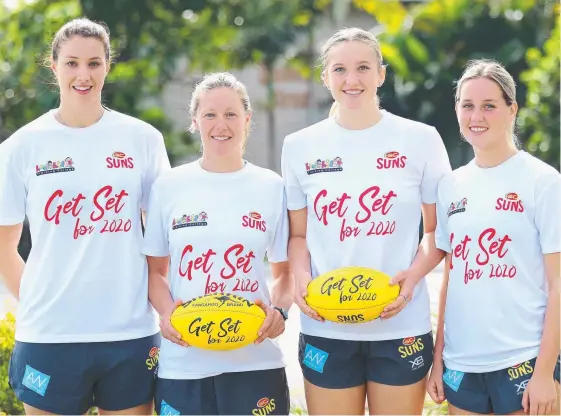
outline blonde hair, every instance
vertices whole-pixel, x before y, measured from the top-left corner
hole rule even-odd
[[[502,96],[508,107],[516,102],[516,84],[513,78],[503,65],[496,61],[488,59],[469,60],[465,69],[460,78],[456,83],[455,94],[455,102],[458,103],[460,99],[461,91],[463,84],[467,81],[479,78],[486,78],[496,83],[502,91]],[[516,145],[518,145],[518,139],[515,133],[516,123],[516,118],[511,127],[511,134]]]
[[[219,73],[213,73],[205,75],[201,81],[196,86],[191,96],[189,111],[191,121],[195,121],[196,114],[199,107],[201,93],[209,91],[218,88],[229,88],[239,93],[240,97],[245,113],[248,114],[252,111],[251,103],[245,85],[238,80],[235,76],[227,72],[221,72]],[[194,127],[192,122],[189,130],[194,133]]]
[[[501,89],[505,103],[509,106],[516,102],[516,85],[514,79],[506,69],[498,62],[492,60],[482,59],[469,61],[460,79],[456,82],[455,101],[459,102],[462,85],[467,81],[478,78],[486,78],[496,83]]]
[[[319,59],[319,65],[323,72],[325,69],[329,52],[332,48],[340,43],[354,41],[362,42],[371,47],[376,57],[377,64],[379,69],[384,67],[380,44],[374,34],[368,31],[355,27],[350,28],[345,28],[338,31],[327,40],[323,46]],[[339,105],[334,101],[329,112],[329,117],[332,117],[336,112]]]
[[[199,106],[201,93],[210,91],[217,88],[230,88],[238,93],[246,115],[252,112],[251,102],[245,86],[242,82],[240,82],[233,74],[226,72],[206,74],[201,81],[196,86],[191,96],[189,111],[191,122],[189,130],[192,134],[196,131],[194,123]],[[242,150],[244,153],[251,128],[251,124],[246,125],[245,134]],[[201,151],[203,149],[201,139]]]

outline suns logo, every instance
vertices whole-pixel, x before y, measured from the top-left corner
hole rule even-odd
[[[509,376],[509,381],[515,380],[523,376],[528,375],[533,373],[533,368],[530,362],[531,361],[526,361],[526,362],[518,364],[509,368],[507,371]]]
[[[259,230],[266,233],[266,222],[262,218],[260,214],[256,212],[250,212],[249,215],[242,216],[242,226],[246,228],[250,228]]]
[[[400,156],[399,152],[395,151],[392,151],[385,153],[384,157],[377,159],[377,169],[385,169],[404,168],[407,157],[405,156]]]
[[[50,161],[50,160],[45,163],[36,166],[36,176],[39,176],[47,174],[63,172],[74,171],[74,163],[71,157],[66,157],[65,159],[58,161]]]
[[[467,202],[467,198],[464,198],[459,201],[455,202],[452,202],[450,206],[449,205],[448,214],[447,212],[448,217],[457,213],[464,212],[466,211]]]
[[[275,399],[270,399],[266,397],[262,397],[257,403],[257,408],[256,408],[252,410],[252,414],[256,416],[264,416],[268,415],[275,410],[276,406],[275,403]]]
[[[130,169],[134,168],[133,157],[127,157],[125,153],[117,151],[110,156],[106,158],[107,168],[123,168]]]
[[[423,342],[421,338],[409,337],[402,340],[403,345],[397,348],[400,354],[401,358],[405,358],[423,350],[424,346]]]
[[[172,223],[172,230],[175,230],[181,228],[197,226],[207,226],[207,222],[208,216],[206,212],[203,211],[198,214],[193,214],[189,215],[183,214],[181,217],[173,218]]]
[[[495,205],[496,210],[508,211],[517,212],[524,212],[524,208],[522,202],[519,197],[517,193],[511,192],[506,194],[504,198],[502,197],[498,198],[496,202],[496,207]]]
[[[318,159],[316,161],[307,163],[305,165],[307,174],[310,175],[318,173],[327,172],[336,172],[344,170],[342,169],[343,162],[340,157],[336,157],[333,159],[328,159],[324,160]]]
[[[148,357],[146,360],[146,365],[148,369],[148,370],[152,370],[158,364],[159,352],[159,348],[157,347],[152,347],[149,352]]]

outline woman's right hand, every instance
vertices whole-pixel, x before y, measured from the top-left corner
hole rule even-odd
[[[433,401],[437,404],[441,404],[445,399],[445,394],[443,384],[443,363],[441,358],[439,359],[435,357],[431,371],[430,377],[427,382],[427,391]]]
[[[307,289],[308,285],[312,280],[311,275],[308,274],[304,275],[295,276],[295,291],[294,296],[295,302],[303,313],[309,317],[320,322],[324,322],[324,318],[323,318],[307,304],[305,298],[307,295]]]
[[[187,343],[181,339],[181,334],[175,330],[171,323],[170,319],[171,315],[175,309],[179,306],[183,304],[182,300],[177,299],[174,303],[174,307],[171,311],[164,315],[160,316],[160,328],[162,336],[172,342],[178,345],[185,347],[190,347]]]

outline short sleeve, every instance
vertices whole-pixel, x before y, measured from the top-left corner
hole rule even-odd
[[[421,195],[422,203],[429,204],[435,203],[437,199],[437,190],[440,179],[447,173],[451,171],[451,167],[448,155],[442,139],[436,129],[432,128],[426,148],[424,149],[427,155],[423,175],[421,186]]]
[[[288,232],[288,218],[286,204],[286,196],[284,190],[282,190],[282,207],[275,226],[274,232],[270,237],[267,249],[267,254],[269,262],[282,262],[287,261]]]
[[[436,207],[437,215],[437,225],[435,235],[435,239],[436,247],[448,253],[451,253],[450,235],[448,228],[448,219],[447,210],[448,206],[444,188],[444,180],[441,180],[438,186]]]
[[[157,136],[154,140],[154,145],[152,146],[148,157],[146,170],[143,177],[142,192],[141,209],[146,210],[148,206],[149,196],[152,185],[156,179],[161,173],[170,168],[170,164],[164,142],[163,136],[157,131]]]
[[[293,168],[293,163],[292,156],[289,150],[290,143],[285,139],[282,150],[281,159],[281,167],[283,180],[286,193],[286,202],[288,210],[299,210],[305,208],[307,204],[306,196],[301,187],[297,175]]]
[[[147,217],[145,231],[142,244],[142,253],[148,256],[163,257],[170,255],[168,233],[168,228],[164,222],[163,211],[161,204],[162,198],[160,197],[156,182],[153,186],[150,195],[147,213]]]
[[[537,183],[535,202],[535,224],[538,231],[541,248],[543,254],[548,254],[561,252],[561,217],[560,213],[561,201],[561,177],[558,173],[554,175],[548,175],[546,180],[541,181]]]
[[[22,223],[25,218],[26,211],[27,191],[23,177],[21,158],[22,157],[11,138],[0,144],[0,225],[8,226]]]

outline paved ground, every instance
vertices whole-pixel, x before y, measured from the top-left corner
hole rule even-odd
[[[290,388],[293,405],[302,405],[305,403],[303,383],[300,368],[298,363],[297,354],[298,336],[300,331],[299,312],[298,307],[293,307],[290,312],[286,333],[280,339],[281,348],[285,352],[288,364],[287,367],[287,375]],[[437,312],[438,293],[439,293],[442,270],[442,264],[427,276],[427,280],[431,302],[431,308],[433,315]],[[7,311],[14,310],[15,306],[15,302],[5,289],[3,285],[0,285],[0,316],[4,316]]]

